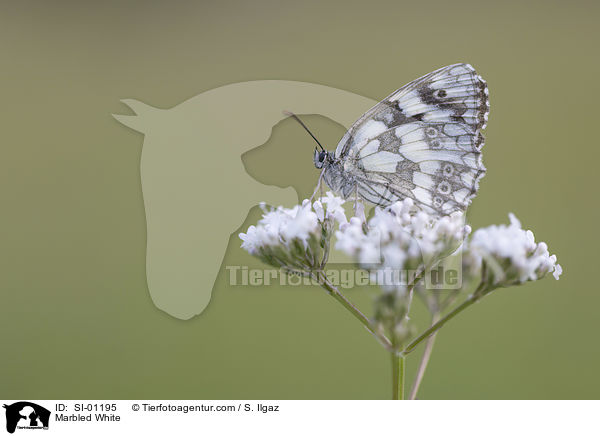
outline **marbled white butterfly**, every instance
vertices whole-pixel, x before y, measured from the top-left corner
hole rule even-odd
[[[332,190],[346,198],[354,194],[375,205],[384,207],[404,198],[412,198],[416,204],[429,213],[443,215],[465,210],[477,192],[479,181],[486,171],[480,153],[485,140],[480,132],[485,128],[489,111],[488,89],[485,82],[469,64],[454,64],[430,73],[400,88],[369,110],[353,124],[340,141],[334,153],[315,149],[314,165],[322,170],[321,177]]]

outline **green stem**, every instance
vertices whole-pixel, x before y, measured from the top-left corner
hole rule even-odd
[[[462,303],[437,322],[430,327],[424,332],[410,343],[403,351],[406,354],[408,354],[414,350],[419,344],[430,336],[442,327],[446,323],[457,315],[480,299],[484,294],[482,294],[477,292],[470,296]]]
[[[461,312],[487,294],[485,290],[483,282],[477,289],[476,291],[449,313],[422,333],[404,349],[404,353],[407,354],[414,350],[417,345],[418,345],[441,328],[449,321]]]
[[[405,356],[403,353],[393,352],[391,353],[392,365],[392,400],[404,400],[404,392],[405,370]]]
[[[329,294],[337,301],[357,319],[361,322],[370,333],[381,342],[384,347],[388,350],[392,350],[392,345],[389,339],[384,335],[375,331],[369,319],[328,280],[324,272],[321,272],[314,277]]]

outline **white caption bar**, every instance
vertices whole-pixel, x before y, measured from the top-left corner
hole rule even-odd
[[[411,402],[373,401],[332,401],[206,400],[172,401],[167,400],[93,401],[0,400],[4,404],[1,434],[6,430],[20,436],[41,435],[33,430],[45,429],[43,436],[59,435],[154,434],[209,434],[278,435],[337,434],[350,435],[397,434],[492,435],[563,435],[599,431],[596,417],[600,401],[415,401]]]

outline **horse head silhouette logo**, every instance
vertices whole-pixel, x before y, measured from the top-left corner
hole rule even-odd
[[[30,429],[42,428],[47,429],[49,426],[49,421],[51,412],[43,407],[31,402],[22,401],[7,405],[2,405],[6,410],[6,428],[9,433],[14,433],[17,427],[32,428]]]
[[[137,115],[113,115],[119,122],[145,135],[141,158],[141,178],[147,225],[146,275],[150,294],[156,306],[177,318],[188,319],[202,312],[210,300],[212,289],[224,255],[229,237],[242,223],[250,209],[262,201],[272,204],[291,205],[297,203],[297,195],[293,189],[264,185],[246,174],[241,158],[243,153],[264,143],[269,139],[273,127],[284,118],[282,109],[288,109],[300,114],[322,114],[347,126],[376,102],[349,92],[329,87],[302,82],[266,80],[233,84],[205,92],[170,109],[158,109],[135,100],[123,100]],[[307,172],[312,170],[312,147],[307,147]]]

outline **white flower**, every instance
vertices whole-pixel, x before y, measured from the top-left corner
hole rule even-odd
[[[341,223],[347,222],[347,220],[343,206],[345,202],[344,199],[333,194],[332,192],[328,191],[326,194],[326,196],[321,198],[319,204],[325,204],[327,207],[327,218],[332,218]]]
[[[316,213],[310,210],[310,205],[304,205],[300,206],[296,206],[291,209],[280,207],[266,212],[256,226],[250,226],[246,234],[240,232],[240,237],[243,241],[242,248],[247,249],[252,255],[257,248],[265,246],[273,246],[288,242],[294,239],[298,239],[306,243],[312,233],[316,233],[319,227],[319,222]]]
[[[440,259],[450,254],[457,249],[470,231],[470,227],[465,225],[462,214],[441,217],[434,217],[416,208],[412,200],[408,198],[393,204],[388,210],[376,209],[374,217],[369,221],[366,231],[360,218],[356,217],[352,218],[349,223],[342,225],[336,235],[337,239],[336,248],[357,259],[361,266],[370,270],[390,270],[399,271],[431,267]],[[382,283],[383,288],[387,290],[402,290],[402,284],[395,282],[390,284]]]
[[[325,218],[325,212],[322,203],[318,200],[313,203],[313,208],[315,211],[317,215],[318,220],[322,222]]]
[[[337,240],[336,244],[336,248],[352,256],[356,256],[360,248],[370,242],[369,238],[363,232],[361,220],[357,217],[352,217],[349,222],[341,225],[340,227],[340,231],[336,232],[336,236]]]
[[[559,278],[563,271],[561,265],[559,264],[555,264],[553,275],[556,280],[559,280]],[[552,256],[551,256],[555,262],[556,262],[556,256],[554,255]]]
[[[543,242],[536,243],[533,233],[529,230],[522,230],[520,221],[511,213],[509,215],[510,225],[494,225],[475,231],[465,248],[465,258],[467,266],[471,267],[474,271],[479,272],[484,263],[488,269],[487,278],[491,286],[505,286],[522,283],[531,280],[537,280],[545,276],[548,272],[552,272],[557,281],[562,272],[561,266],[556,263],[556,256],[549,254],[547,244]]]
[[[297,208],[294,216],[290,219],[280,221],[279,233],[284,241],[290,241],[296,238],[306,245],[311,235],[317,235],[317,232],[320,231],[320,227],[317,213],[311,210],[311,206],[309,201],[305,200],[301,206]]]
[[[250,226],[246,233],[240,233],[239,237],[243,240],[241,247],[253,255],[258,257],[266,263],[296,271],[308,271],[320,266],[319,261],[325,255],[323,250],[328,248],[334,222],[343,222],[347,221],[342,205],[344,200],[327,192],[327,197],[313,203],[305,199],[302,204],[289,209],[281,206],[270,210],[263,204],[263,216],[256,226]]]
[[[250,226],[245,234],[243,232],[239,235],[243,242],[240,246],[251,254],[256,254],[261,246],[265,243],[266,235],[262,234],[264,231],[264,229],[258,229],[254,226]]]

